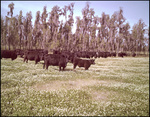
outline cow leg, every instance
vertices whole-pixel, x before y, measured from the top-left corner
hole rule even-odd
[[[75,64],[74,63],[73,69],[75,69],[77,65]]]
[[[88,70],[89,67],[85,67],[85,70]]]
[[[23,62],[25,62],[26,58],[25,60],[25,57]]]
[[[35,60],[35,66],[37,64],[37,60]]]
[[[61,71],[61,66],[59,66],[59,71]]]
[[[28,59],[24,59],[24,62],[28,63]]]
[[[44,61],[43,68],[44,70],[45,67],[45,63]]]
[[[46,65],[46,69],[48,70],[48,65]]]

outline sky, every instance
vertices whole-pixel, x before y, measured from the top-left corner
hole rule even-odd
[[[95,16],[101,17],[103,11],[105,14],[109,14],[110,18],[114,13],[114,12],[119,11],[120,7],[124,8],[123,9],[123,16],[124,16],[126,20],[125,22],[130,24],[130,30],[132,30],[133,25],[138,23],[139,19],[143,19],[142,20],[147,26],[144,28],[148,28],[149,26],[149,1],[89,1],[90,3],[90,8],[93,8],[95,12]],[[14,3],[13,17],[14,16],[19,15],[21,9],[23,13],[23,16],[26,16],[26,13],[31,11],[32,13],[32,24],[34,25],[35,20],[37,11],[40,11],[40,15],[42,14],[44,6],[47,6],[47,11],[48,13],[51,12],[53,7],[57,5],[58,6],[61,8],[64,8],[65,4],[67,6],[71,3],[75,3],[74,6],[74,12],[73,16],[76,23],[76,16],[80,16],[82,19],[82,10],[86,5],[86,1],[5,1],[1,1],[1,16],[5,17],[6,16],[8,11],[9,11],[8,5],[12,2]],[[76,29],[76,24],[74,23],[74,25],[72,28],[72,32],[74,33]],[[60,17],[59,20],[65,22],[65,17]],[[70,13],[69,11],[67,15],[71,14]]]

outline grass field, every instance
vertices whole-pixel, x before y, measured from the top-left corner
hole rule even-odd
[[[77,67],[74,71],[72,63],[68,63],[65,71],[60,71],[59,73],[59,68],[56,66],[49,66],[48,70],[43,69],[43,61],[42,61],[36,65],[34,61],[28,61],[28,63],[23,63],[23,58],[18,58],[12,62],[11,59],[2,59],[1,62],[1,116],[40,116],[44,115],[45,116],[72,115],[97,116],[95,115],[106,116],[112,116],[110,115],[119,116],[149,116],[149,57],[132,57],[116,58],[110,57],[112,58],[99,58],[95,60],[96,64],[91,66],[88,71],[87,69],[85,72],[84,68]]]

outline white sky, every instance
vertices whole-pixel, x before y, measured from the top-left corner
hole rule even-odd
[[[146,28],[150,27],[149,26],[149,1],[90,1],[90,8],[93,8],[95,12],[95,16],[101,17],[102,12],[105,12],[105,14],[109,14],[110,18],[112,16],[115,11],[119,11],[119,7],[123,7],[123,15],[126,19],[125,23],[126,22],[130,22],[129,23],[131,27],[130,29],[132,29],[132,26],[136,23],[138,23],[139,19],[142,19],[145,24],[147,25]],[[36,16],[36,12],[39,11],[40,11],[40,15],[42,14],[44,6],[47,6],[47,12],[49,13],[55,5],[59,6],[60,8],[64,8],[65,4],[67,7],[70,3],[74,2],[74,20],[76,23],[76,16],[80,16],[82,19],[82,10],[85,6],[87,1],[1,1],[1,16],[6,16],[8,11],[9,11],[8,5],[12,2],[14,3],[13,17],[14,16],[19,15],[20,10],[22,10],[23,14],[23,16],[26,16],[26,13],[31,11],[32,13],[32,24],[34,24]],[[75,23],[72,29],[73,33],[75,32],[76,27]],[[65,22],[65,17],[61,18],[60,17],[60,22],[63,18],[63,22]],[[66,15],[69,15],[69,11],[68,14]]]

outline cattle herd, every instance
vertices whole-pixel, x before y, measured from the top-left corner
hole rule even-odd
[[[25,50],[17,49],[15,50],[1,50],[1,59],[4,58],[11,58],[13,62],[13,60],[14,60],[19,56],[24,59],[23,61],[27,63],[29,61],[27,60],[35,61],[35,64],[43,60],[44,61],[43,68],[44,69],[46,65],[46,69],[48,70],[48,68],[50,65],[55,66],[59,66],[59,70],[60,72],[62,67],[63,69],[64,70],[67,65],[68,61],[69,62],[73,64],[73,69],[75,69],[77,65],[79,67],[84,67],[86,71],[92,65],[90,64],[95,64],[95,59],[98,58],[102,57],[103,58],[112,57],[116,57],[116,52],[103,52],[97,51],[99,52],[89,51],[76,51],[72,52],[68,51],[63,51],[53,50],[53,54],[48,54],[48,50],[44,49],[31,49]],[[118,55],[118,57],[123,57],[128,55],[124,52],[119,52]],[[137,55],[134,53],[131,55],[134,57]],[[86,58],[88,59],[83,59]]]

